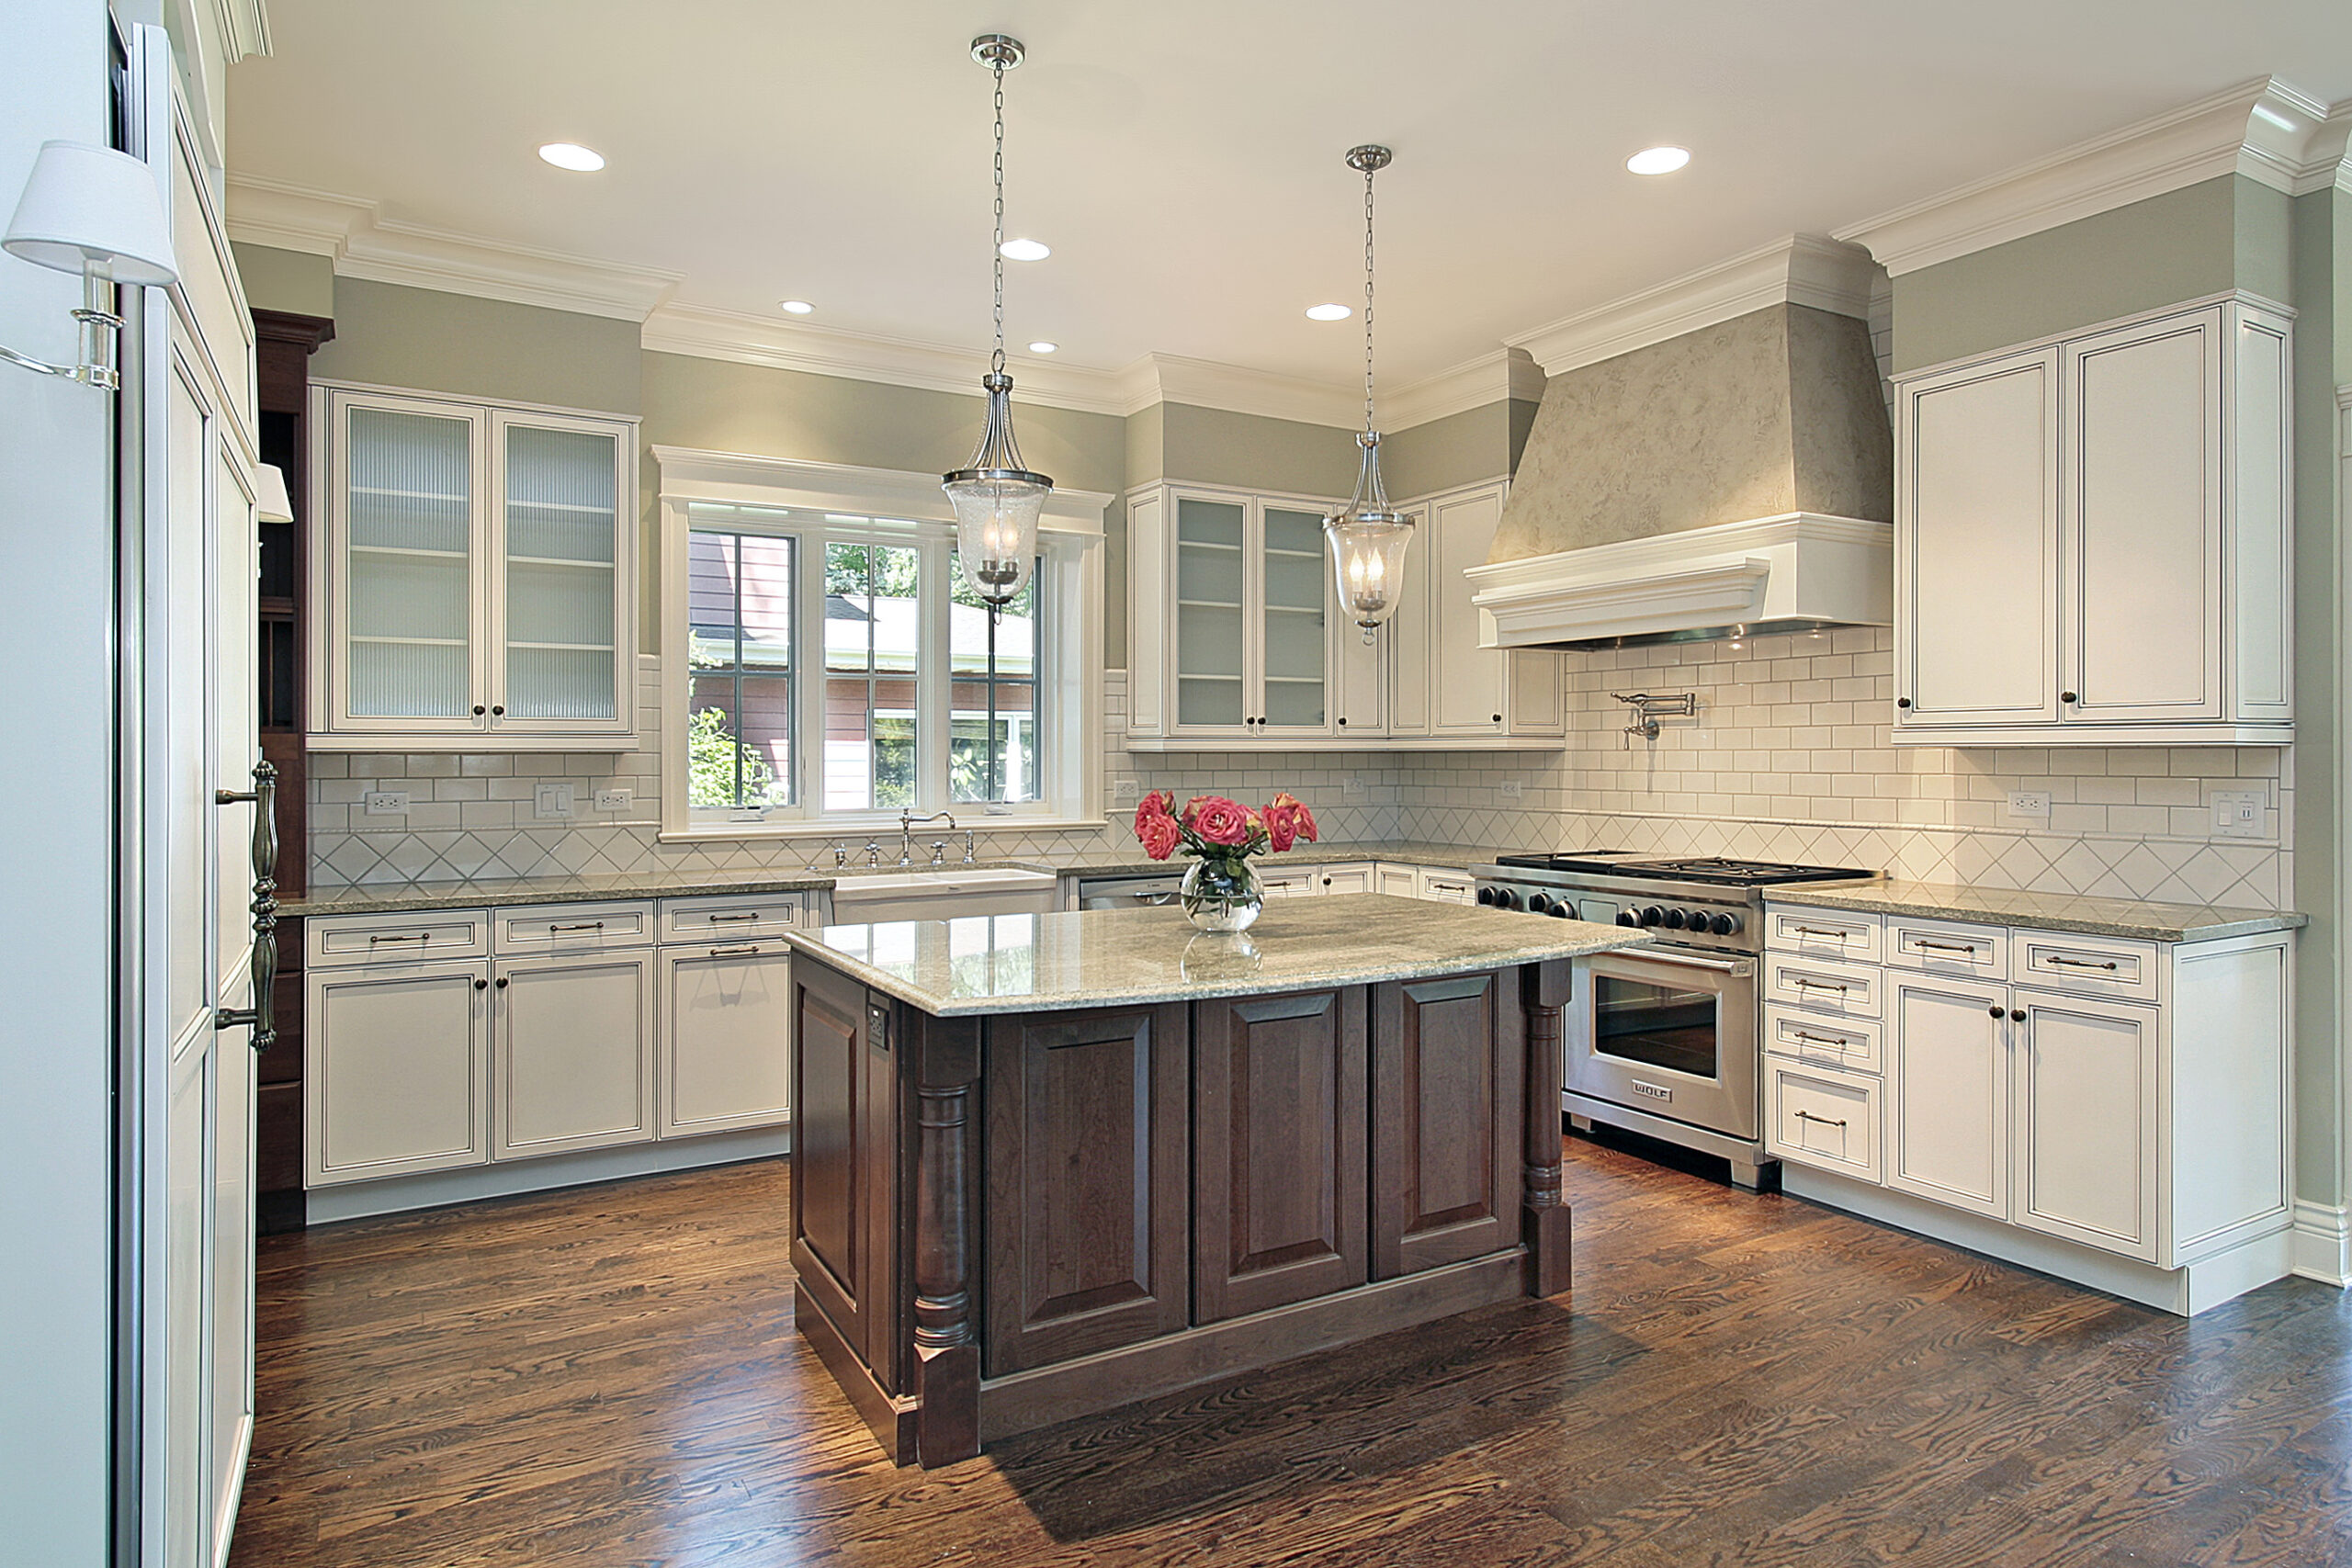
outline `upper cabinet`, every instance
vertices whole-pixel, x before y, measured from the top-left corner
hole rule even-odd
[[[1945,745],[2283,744],[2291,739],[2290,318],[2275,306],[2234,296],[1928,372],[1898,382],[1896,536],[1897,743]]]
[[[1528,739],[1557,740],[1566,733],[1558,656],[1484,649],[1463,566],[1484,561],[1498,521],[1505,486],[1498,482],[1405,507],[1423,530],[1408,561],[1406,594],[1391,621],[1370,640],[1340,612],[1321,522],[1331,502],[1162,484],[1131,492],[1128,502],[1132,582],[1129,745],[1133,750],[1362,748],[1496,749]]]
[[[628,525],[636,496],[636,422],[333,388],[320,390],[323,507],[313,507],[313,643],[310,746],[327,750],[619,750],[632,746],[636,530]]]

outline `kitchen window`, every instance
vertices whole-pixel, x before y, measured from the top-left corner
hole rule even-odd
[[[664,652],[684,667],[664,674],[664,837],[751,836],[838,829],[844,836],[896,826],[899,812],[952,811],[960,825],[1099,820],[1098,740],[1086,705],[1099,706],[1099,665],[1087,644],[1099,639],[1100,569],[1094,536],[1043,535],[1039,565],[1022,594],[992,615],[960,576],[944,502],[937,518],[664,496],[663,599]]]

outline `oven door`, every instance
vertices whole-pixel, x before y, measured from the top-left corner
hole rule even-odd
[[[1659,949],[1625,950],[1578,960],[1578,980],[1565,1018],[1566,1087],[1572,1091],[1743,1139],[1757,1138],[1759,1122],[1755,964],[1753,959]]]

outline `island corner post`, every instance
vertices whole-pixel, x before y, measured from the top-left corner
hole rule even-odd
[[[893,1461],[936,1467],[976,1456],[989,1440],[1519,1296],[1555,1296],[1569,1288],[1569,1210],[1562,1201],[1558,1052],[1571,964],[1563,957],[1417,979],[1051,1010],[940,1015],[884,994],[804,948],[795,964],[797,1123],[792,1224],[797,1325]],[[1306,1103],[1269,1107],[1274,1086]]]

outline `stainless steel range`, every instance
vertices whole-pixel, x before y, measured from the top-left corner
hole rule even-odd
[[[1872,880],[1868,870],[1724,860],[1654,858],[1607,851],[1548,855],[1507,855],[1475,870],[1479,904],[1645,929],[1654,934],[1648,946],[1580,959],[1565,1023],[1563,1108],[1583,1124],[1600,1121],[1726,1158],[1736,1184],[1755,1189],[1768,1162],[1760,1140],[1758,959],[1762,948],[1763,890],[1803,882]]]

